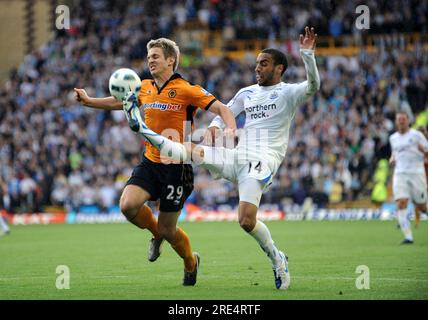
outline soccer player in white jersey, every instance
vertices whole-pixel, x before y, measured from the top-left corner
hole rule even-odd
[[[413,202],[418,209],[423,212],[427,212],[427,183],[424,164],[424,157],[428,152],[428,143],[426,138],[420,131],[410,128],[408,115],[404,112],[397,112],[395,122],[397,128],[397,132],[393,133],[389,139],[392,151],[390,163],[395,166],[393,178],[393,193],[397,208],[397,216],[400,227],[405,237],[401,244],[413,244],[413,237],[409,220],[409,215],[412,213],[407,211],[409,200]]]
[[[290,277],[288,269],[288,257],[276,247],[267,226],[257,218],[257,210],[263,193],[267,190],[285,155],[288,143],[289,129],[297,108],[301,104],[318,90],[320,86],[320,80],[314,55],[316,40],[317,36],[312,28],[305,27],[305,36],[300,35],[300,52],[305,65],[307,80],[297,84],[288,84],[280,81],[287,67],[287,59],[283,53],[275,49],[265,49],[258,55],[255,68],[257,84],[241,89],[229,103],[229,107],[236,117],[244,110],[246,113],[246,122],[237,147],[233,149],[196,145],[186,146],[172,141],[150,130],[141,119],[141,116],[134,102],[135,98],[130,92],[124,100],[124,110],[128,121],[135,120],[139,123],[139,128],[133,128],[141,133],[150,143],[175,160],[187,160],[191,158],[194,162],[208,169],[215,179],[222,177],[237,184],[239,191],[239,203],[238,216],[241,227],[255,239],[271,260],[277,289],[287,289],[290,284]],[[209,131],[213,132],[226,126],[220,118],[216,117],[209,126]]]
[[[7,224],[0,212],[0,228],[1,228],[3,233],[6,234],[10,234],[10,229]]]
[[[4,234],[10,234],[10,229],[6,222],[4,217],[2,216],[2,212],[5,211],[6,203],[8,199],[6,196],[7,194],[7,186],[5,182],[3,181],[1,175],[0,177],[0,228]]]
[[[419,208],[420,207],[415,207],[415,219],[414,224],[415,228],[418,228],[420,223],[420,220],[421,212]],[[427,180],[427,184],[428,182],[428,153],[425,153],[424,160],[425,173]],[[416,128],[419,131],[428,139],[428,132],[426,126],[420,126]]]

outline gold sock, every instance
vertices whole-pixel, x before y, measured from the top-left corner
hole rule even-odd
[[[171,244],[172,248],[177,252],[179,256],[183,258],[184,262],[184,270],[187,272],[191,272],[195,270],[196,265],[196,261],[192,251],[189,238],[185,232],[181,228],[177,228],[177,229],[174,241]]]
[[[153,234],[154,238],[158,239],[160,237],[158,231],[157,225],[157,221],[152,212],[151,208],[147,205],[143,205],[139,210],[137,214],[137,215],[130,221],[137,226],[142,229],[147,229]]]

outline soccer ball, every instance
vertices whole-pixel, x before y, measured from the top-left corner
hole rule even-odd
[[[141,80],[135,71],[131,69],[127,68],[122,68],[113,72],[109,80],[109,92],[116,100],[121,101],[125,96],[127,92],[132,91],[137,95],[140,90],[141,86]]]

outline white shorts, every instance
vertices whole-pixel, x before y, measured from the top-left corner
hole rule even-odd
[[[403,199],[408,199],[412,201],[417,204],[422,204],[427,202],[427,183],[425,174],[396,173],[393,177],[393,188],[394,200]]]
[[[245,201],[253,204],[258,207],[261,199],[261,195],[267,191],[272,183],[273,177],[279,166],[278,161],[274,158],[263,154],[263,158],[258,158],[252,157],[251,159],[239,153],[237,149],[229,149],[221,147],[211,147],[203,146],[204,152],[204,160],[201,166],[207,169],[214,179],[224,178],[234,183],[238,183],[240,201]]]

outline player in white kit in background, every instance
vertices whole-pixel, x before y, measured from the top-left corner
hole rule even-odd
[[[2,215],[3,212],[6,212],[5,208],[10,206],[6,204],[11,202],[8,196],[7,187],[6,183],[3,181],[1,175],[0,178],[0,229],[2,230],[3,234],[10,234],[10,229],[3,216]]]
[[[10,229],[5,220],[1,214],[1,210],[0,212],[0,228],[4,234],[10,234]]]
[[[237,116],[244,110],[246,114],[246,120],[244,130],[239,136],[239,142],[236,148],[232,149],[197,145],[184,145],[174,142],[150,130],[141,119],[138,109],[132,102],[131,93],[126,96],[124,103],[124,111],[129,121],[132,117],[140,123],[139,132],[152,144],[160,149],[163,154],[182,161],[191,160],[208,169],[214,178],[224,178],[238,184],[239,194],[239,211],[238,216],[241,227],[253,237],[271,260],[275,281],[276,289],[287,289],[290,284],[290,277],[288,269],[288,257],[276,247],[267,226],[261,221],[257,219],[257,212],[262,195],[269,187],[286,153],[291,122],[294,117],[297,107],[316,92],[321,85],[314,54],[317,36],[312,28],[305,27],[305,36],[300,35],[300,53],[305,65],[307,80],[297,84],[282,83],[281,79],[287,67],[287,58],[281,51],[274,49],[265,49],[258,55],[256,63],[256,71],[257,84],[241,89],[228,104],[232,112]],[[209,132],[216,136],[218,128],[222,129],[226,126],[220,118],[216,117],[209,126]]]
[[[401,244],[413,244],[413,237],[409,217],[412,213],[408,211],[408,203],[410,199],[422,212],[427,212],[427,183],[424,164],[424,157],[428,152],[428,142],[424,135],[420,132],[414,129],[410,128],[408,115],[404,112],[397,112],[395,122],[398,130],[389,137],[392,152],[390,163],[395,166],[393,177],[393,193],[397,208],[397,218],[401,229],[405,237]]]

